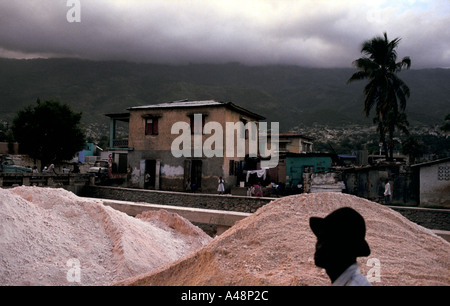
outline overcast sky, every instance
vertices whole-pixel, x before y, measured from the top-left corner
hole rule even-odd
[[[76,6],[67,6],[68,0],[0,0],[0,57],[21,58],[48,57],[75,57],[100,60],[121,60],[160,63],[216,63],[239,62],[245,64],[289,64],[316,67],[351,67],[352,61],[361,56],[360,51],[362,42],[386,31],[390,39],[402,37],[398,52],[398,57],[411,56],[413,68],[436,67],[450,67],[450,0],[387,0],[322,0],[144,0],[80,0],[80,22],[68,22],[67,13]],[[79,16],[72,10],[72,17]]]

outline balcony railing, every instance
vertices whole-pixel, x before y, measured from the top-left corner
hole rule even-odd
[[[128,148],[128,139],[114,139],[113,142],[113,148]]]

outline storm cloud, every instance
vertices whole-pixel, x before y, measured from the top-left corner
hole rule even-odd
[[[142,62],[183,64],[188,63],[215,63],[238,62],[250,65],[273,64],[286,64],[316,67],[350,67],[353,60],[360,56],[360,48],[363,41],[387,32],[389,38],[401,37],[399,57],[408,56],[412,58],[414,68],[450,67],[450,4],[448,0],[424,1],[415,0],[393,1],[368,1],[350,0],[346,1],[242,0],[80,0],[80,22],[69,22],[66,15],[71,8],[66,0],[19,0],[21,1],[0,1],[0,57],[23,58],[46,57],[74,57],[98,60],[122,60]]]

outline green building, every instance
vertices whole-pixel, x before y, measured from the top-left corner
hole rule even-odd
[[[286,155],[286,182],[294,185],[299,184],[303,184],[303,173],[308,172],[312,173],[323,172],[327,172],[332,165],[333,161],[333,154],[319,153],[293,154],[291,153]]]

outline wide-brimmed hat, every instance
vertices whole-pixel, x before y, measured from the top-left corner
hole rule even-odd
[[[344,207],[334,211],[324,218],[314,217],[310,217],[310,227],[319,240],[326,241],[332,241],[335,243],[341,243],[343,247],[350,248],[350,250],[356,257],[361,256],[368,256],[370,253],[370,248],[365,239],[366,229],[364,218],[355,210],[349,207]]]

